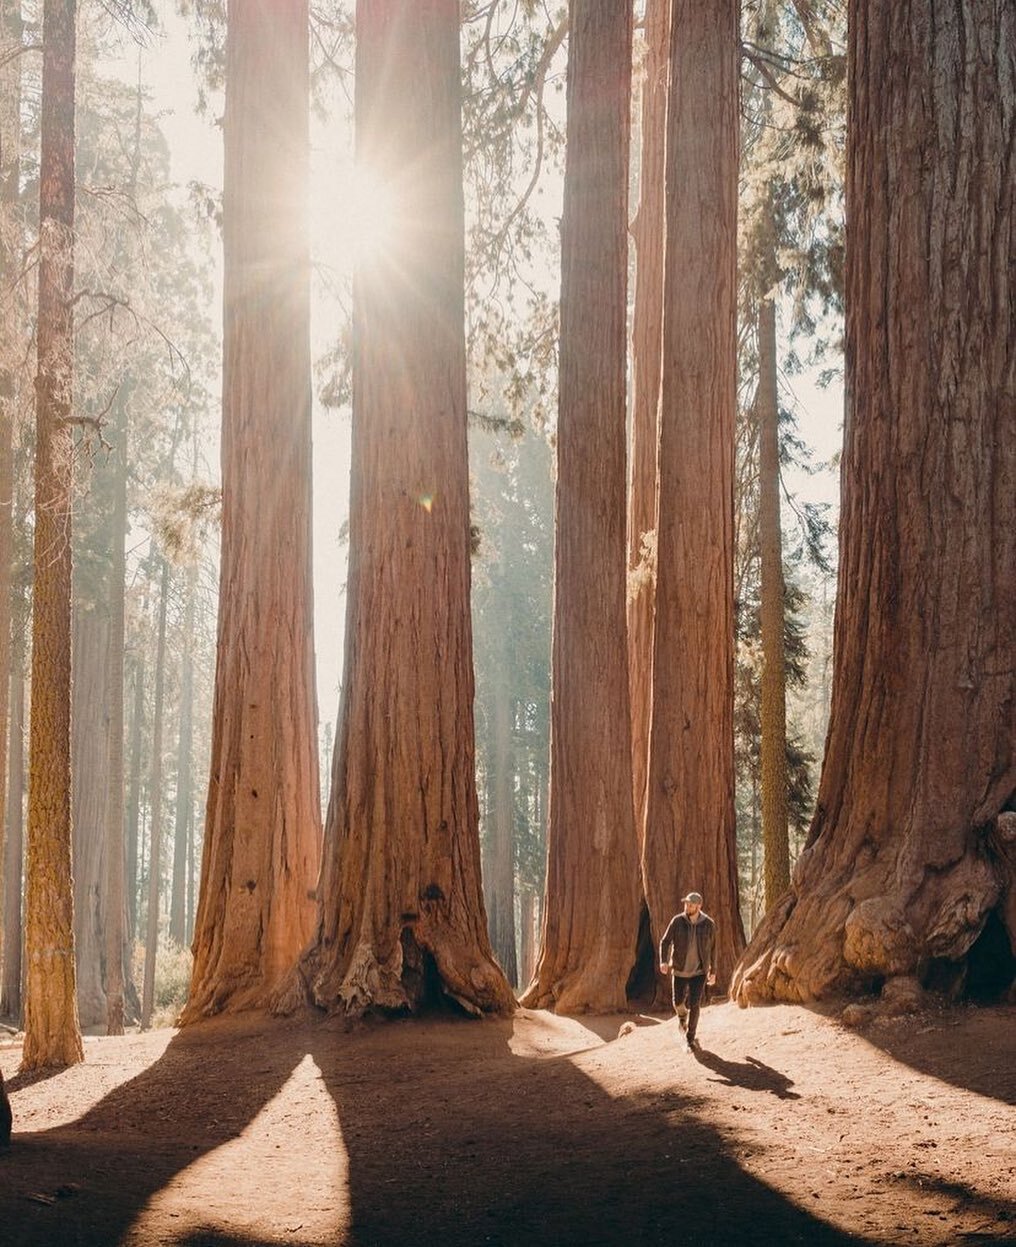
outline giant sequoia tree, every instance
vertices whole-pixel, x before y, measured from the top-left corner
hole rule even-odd
[[[627,201],[632,30],[630,5],[611,0],[572,0],[569,12],[566,161],[562,229],[562,267],[551,729],[551,765],[545,914],[540,959],[524,1003],[565,1012],[622,1009],[636,951],[640,890],[631,778],[630,701],[625,647],[617,642],[625,635],[625,444]]]
[[[1016,224],[1016,13],[1008,0],[974,0],[962,6],[910,0],[887,6],[853,0],[849,12],[847,327],[847,423],[842,475],[841,547],[831,717],[817,811],[789,893],[759,929],[734,979],[739,1000],[811,999],[915,974],[933,982],[966,969],[997,990],[1012,980],[1016,942],[1016,579],[1016,349],[1012,319]]]
[[[303,965],[318,1004],[347,1011],[414,1009],[450,996],[469,1012],[504,1012],[514,1006],[510,987],[491,956],[481,888],[474,748],[464,305],[464,238],[458,0],[358,0],[356,18],[356,153],[358,164],[388,196],[394,228],[383,250],[354,276],[353,428],[345,669],[321,882],[318,939]]]
[[[65,1065],[84,1059],[76,1002],[71,861],[70,695],[71,691],[71,519],[74,453],[72,420],[75,163],[75,0],[44,0],[40,194],[36,407],[34,581],[25,945],[26,981],[24,1069]]]
[[[309,264],[306,217],[308,153],[308,17],[306,0],[233,0],[228,9],[226,64],[224,227],[223,511],[220,598],[211,766],[200,894],[194,940],[195,964],[185,1020],[224,1010],[267,1005],[312,933],[320,831],[311,591]]]
[[[651,731],[644,860],[646,895],[653,932],[658,939],[684,891],[701,890],[718,926],[716,969],[721,984],[727,979],[744,944],[737,898],[734,799],[733,694],[733,471],[736,392],[736,240],[738,133],[738,5],[736,0],[674,0],[671,22],[671,80],[667,122],[665,298],[660,416],[656,602]]]

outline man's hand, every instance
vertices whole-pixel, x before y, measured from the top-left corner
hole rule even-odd
[[[708,986],[714,986],[716,982],[716,977],[715,972],[711,971],[707,975],[706,982]]]
[[[671,968],[669,964],[664,963],[660,963],[660,972],[665,975],[671,973]]]

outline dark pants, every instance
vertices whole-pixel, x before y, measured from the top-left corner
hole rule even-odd
[[[688,1040],[694,1039],[696,1034],[702,997],[706,980],[705,973],[689,977],[682,977],[674,973],[672,977],[673,1006],[676,1011],[680,1005],[687,1005],[689,1012],[687,1027]]]

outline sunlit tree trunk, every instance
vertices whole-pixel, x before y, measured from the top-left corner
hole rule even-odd
[[[523,999],[529,1005],[565,1012],[618,1010],[626,1006],[626,986],[635,960],[641,891],[632,794],[630,704],[625,637],[626,347],[627,205],[632,31],[631,7],[613,0],[572,0],[569,10],[566,159],[562,229],[562,268],[551,731],[551,764],[546,896],[541,951],[534,982]]]
[[[193,735],[193,662],[194,630],[198,567],[196,563],[188,569],[183,633],[183,650],[180,692],[180,717],[177,758],[176,804],[174,827],[169,936],[177,945],[185,945],[187,932],[186,915],[187,871],[193,811],[192,757]]]
[[[736,985],[741,1003],[772,998],[802,1000],[873,988],[892,977],[971,971],[1004,991],[1016,962],[994,939],[1006,927],[1010,949],[1016,948],[1016,557],[1016,338],[1013,333],[1016,212],[1016,94],[1000,84],[1016,81],[1016,11],[1008,0],[972,0],[963,6],[908,0],[885,6],[851,0],[848,61],[846,417],[831,719],[815,818],[785,902],[765,919],[743,960]]]
[[[771,908],[790,885],[787,782],[786,721],[785,604],[780,506],[779,414],[777,360],[776,313],[774,299],[762,298],[757,311],[759,378],[756,402],[759,442],[759,538],[761,571],[760,608],[762,659],[760,721],[761,814],[764,851],[765,908]]]
[[[647,0],[645,23],[646,48],[641,95],[641,145],[638,210],[632,226],[636,260],[632,339],[633,380],[630,471],[628,502],[628,634],[632,732],[633,781],[636,827],[640,846],[644,843],[651,711],[657,492],[658,413],[661,381],[665,220],[665,148],[671,0]]]
[[[107,659],[110,651],[109,622],[105,609],[86,607],[76,602],[73,612],[74,681],[72,691],[72,796],[74,915],[76,974],[79,1020],[83,1027],[94,1027],[106,1021],[107,1009],[103,972],[107,817],[111,793],[108,773],[109,739]]]
[[[724,986],[744,945],[737,893],[734,793],[733,690],[733,481],[736,390],[736,241],[738,157],[738,5],[736,0],[674,0],[671,30],[671,80],[667,128],[667,202],[655,637],[647,822],[644,861],[646,892],[654,935],[663,931],[688,889],[700,891],[717,925],[716,966],[719,984]]]
[[[507,1012],[514,1007],[512,992],[491,954],[481,888],[474,741],[464,306],[464,214],[462,177],[459,6],[456,0],[359,0],[357,5],[356,128],[357,163],[391,196],[394,224],[381,252],[362,263],[354,279],[354,393],[345,669],[320,891],[321,903],[317,942],[305,965],[318,1004],[347,1011],[416,1009],[450,996],[469,1012]]]
[[[150,1027],[154,1008],[155,974],[158,950],[159,914],[161,890],[162,853],[163,765],[163,731],[165,688],[167,612],[170,581],[169,563],[163,558],[161,568],[153,715],[151,773],[149,794],[151,807],[149,837],[147,918],[142,992],[141,1029]]]
[[[75,0],[44,0],[43,15],[42,129],[40,167],[40,249],[38,275],[35,486],[34,579],[25,939],[26,979],[24,1069],[66,1065],[84,1059],[76,1005],[71,862],[70,694],[71,690],[71,519],[74,446],[72,432],[74,184]]]
[[[223,518],[219,621],[211,767],[191,990],[185,1017],[270,1005],[312,933],[321,837],[316,725],[311,572],[311,388],[307,214],[309,98],[309,32],[306,0],[232,0],[228,7],[226,71],[224,222]]]

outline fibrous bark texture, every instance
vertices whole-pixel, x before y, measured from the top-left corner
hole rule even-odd
[[[717,926],[715,963],[719,985],[726,983],[744,944],[737,894],[734,797],[733,704],[733,473],[736,390],[736,237],[738,136],[738,6],[735,0],[674,0],[671,23],[671,75],[667,125],[665,298],[660,422],[656,605],[651,732],[644,861],[645,888],[653,936],[658,940],[687,890],[699,890]]]
[[[626,986],[635,961],[641,893],[632,795],[630,709],[626,650],[618,641],[625,635],[626,341],[627,207],[632,28],[630,6],[611,0],[573,0],[569,10],[566,161],[562,226],[562,267],[551,727],[551,764],[546,894],[542,945],[535,978],[522,1000],[528,1005],[570,1012],[619,1010],[626,1006]]]
[[[773,299],[763,297],[757,310],[759,377],[756,405],[759,445],[760,624],[762,655],[760,726],[761,815],[764,849],[765,904],[768,910],[783,895],[790,883],[788,820],[786,714],[785,603],[780,505],[781,481],[780,473],[776,309]]]
[[[664,280],[666,117],[669,70],[669,40],[671,0],[647,0],[645,23],[645,56],[641,89],[641,144],[638,210],[632,226],[636,259],[632,338],[633,383],[628,516],[629,583],[627,608],[632,735],[632,764],[636,827],[640,846],[644,843],[651,713],[658,466],[658,416],[661,380]]]
[[[514,997],[490,950],[481,887],[474,749],[464,306],[464,243],[459,66],[459,7],[456,0],[360,0],[357,6],[356,139],[358,164],[389,196],[393,228],[384,248],[362,262],[354,280],[354,391],[345,669],[321,882],[318,938],[304,965],[315,1000],[324,1007],[349,1012],[414,1009],[447,996],[471,1013],[511,1011]]]
[[[847,422],[842,474],[841,543],[831,718],[816,815],[789,895],[761,927],[739,969],[735,987],[742,1003],[763,999],[805,1000],[874,986],[896,975],[935,976],[976,967],[978,936],[1002,921],[1016,947],[1014,862],[1016,769],[1016,337],[1014,288],[1016,220],[1016,11],[1008,0],[974,0],[962,6],[907,0],[886,7],[854,0],[849,10],[849,71],[847,311]],[[1014,962],[995,947],[987,979],[1000,991],[1011,980]]]
[[[311,571],[311,373],[309,337],[309,262],[306,216],[308,164],[308,16],[306,0],[234,0],[228,7],[225,122],[224,249],[223,513],[219,619],[211,765],[199,903],[193,944],[195,963],[185,1022],[217,1011],[269,1006],[313,931],[321,829],[316,732]]]
[[[76,1002],[71,864],[71,526],[73,445],[71,415],[73,348],[74,118],[75,0],[44,0],[37,345],[34,570],[25,943],[26,967],[24,1069],[67,1065],[84,1059]]]

